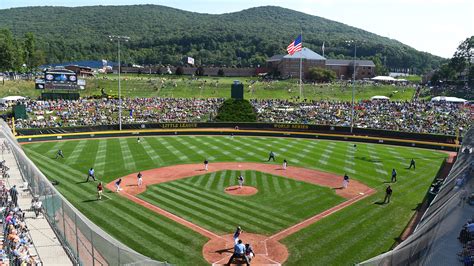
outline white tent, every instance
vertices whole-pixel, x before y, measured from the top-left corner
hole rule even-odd
[[[437,102],[441,101],[455,103],[465,103],[468,101],[466,100],[461,98],[453,97],[441,96],[437,96],[431,99],[432,102],[439,101]]]
[[[374,96],[369,99],[371,100],[390,100],[390,98],[386,96]]]
[[[389,76],[377,76],[373,78],[370,80],[377,81],[392,82],[398,81],[394,78]]]
[[[1,102],[16,101],[23,100],[27,98],[20,96],[6,96],[8,97],[1,98],[0,101]]]

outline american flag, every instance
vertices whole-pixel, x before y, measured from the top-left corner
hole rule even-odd
[[[291,55],[293,55],[295,52],[303,50],[302,49],[302,37],[300,34],[292,43],[291,42],[287,48],[287,52]]]

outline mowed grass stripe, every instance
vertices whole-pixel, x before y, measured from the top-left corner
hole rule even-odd
[[[98,150],[96,154],[94,165],[94,168],[96,172],[99,177],[104,175],[106,160],[107,153],[106,155],[107,147],[107,140],[105,140],[101,139],[100,141],[99,139]]]
[[[66,164],[75,163],[76,163],[76,161],[80,156],[85,146],[87,145],[88,141],[89,140],[81,140],[77,142],[76,141],[77,145],[75,145],[73,150],[68,154],[67,155],[66,160]]]
[[[128,142],[126,138],[119,138],[120,147],[122,152],[122,158],[124,162],[125,169],[129,172],[130,172],[137,168],[136,167],[134,158],[129,146]]]
[[[167,185],[173,186],[176,190],[180,189],[189,193],[193,193],[200,197],[208,200],[220,205],[229,207],[239,211],[246,212],[252,215],[260,216],[264,219],[274,219],[276,223],[283,226],[284,225],[295,221],[295,218],[287,215],[280,215],[278,212],[271,209],[266,209],[259,206],[255,206],[249,210],[244,208],[240,200],[228,196],[221,193],[216,192],[199,190],[196,186],[189,185],[183,182],[172,182]]]
[[[164,147],[170,152],[174,154],[179,160],[179,161],[184,162],[191,161],[189,160],[191,159],[178,149],[177,149],[172,145],[172,141],[165,137],[162,137],[161,139],[161,143],[162,141]]]
[[[216,204],[212,201],[196,195],[195,190],[184,191],[170,186],[165,185],[161,191],[166,191],[165,194],[174,200],[178,207],[179,208],[184,208],[188,206],[196,213],[202,215],[208,219],[216,219],[222,223],[229,225],[238,221],[246,221],[240,223],[249,225],[248,228],[252,228],[254,232],[262,232],[260,231],[269,232],[276,229],[276,225],[272,222],[267,222],[261,219],[257,216],[252,216],[247,213],[235,210],[234,208],[230,208],[224,205]],[[158,188],[154,187],[155,192]],[[211,226],[209,230],[213,230]],[[234,228],[233,226],[228,229]]]
[[[188,221],[199,224],[207,229],[211,229],[215,232],[225,232],[225,226],[221,221],[214,217],[212,213],[206,212],[204,217],[202,212],[198,212],[187,203],[174,196],[173,192],[154,188],[152,190],[156,195],[156,196],[151,193],[143,194],[139,195],[139,197],[174,214],[179,216],[183,218]]]
[[[143,150],[147,153],[149,157],[157,167],[161,166],[164,163],[160,156],[151,145],[148,141],[149,138],[142,138],[141,141],[142,147],[143,145]]]

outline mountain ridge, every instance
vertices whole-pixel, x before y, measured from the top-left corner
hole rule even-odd
[[[350,58],[353,54],[353,47],[347,47],[344,41],[352,39],[359,41],[357,56],[367,59],[377,56],[389,67],[395,69],[414,69],[422,72],[438,66],[442,58],[415,49],[398,41],[369,32],[346,24],[282,7],[272,6],[255,7],[235,12],[216,14],[198,13],[164,6],[148,5],[112,6],[59,7],[46,6],[13,8],[0,10],[0,28],[9,28],[18,39],[27,32],[33,32],[38,40],[38,46],[46,51],[49,63],[87,59],[115,59],[116,46],[108,41],[107,35],[126,35],[131,37],[130,43],[124,45],[124,55],[125,61],[141,64],[177,64],[185,56],[195,57],[200,64],[231,65],[263,65],[267,57],[284,52],[287,45],[303,30],[303,45],[321,54],[321,46],[324,41],[328,58]]]

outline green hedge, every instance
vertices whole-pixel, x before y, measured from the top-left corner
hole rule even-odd
[[[216,118],[216,122],[256,122],[257,118],[256,112],[248,100],[227,99],[219,109]]]

